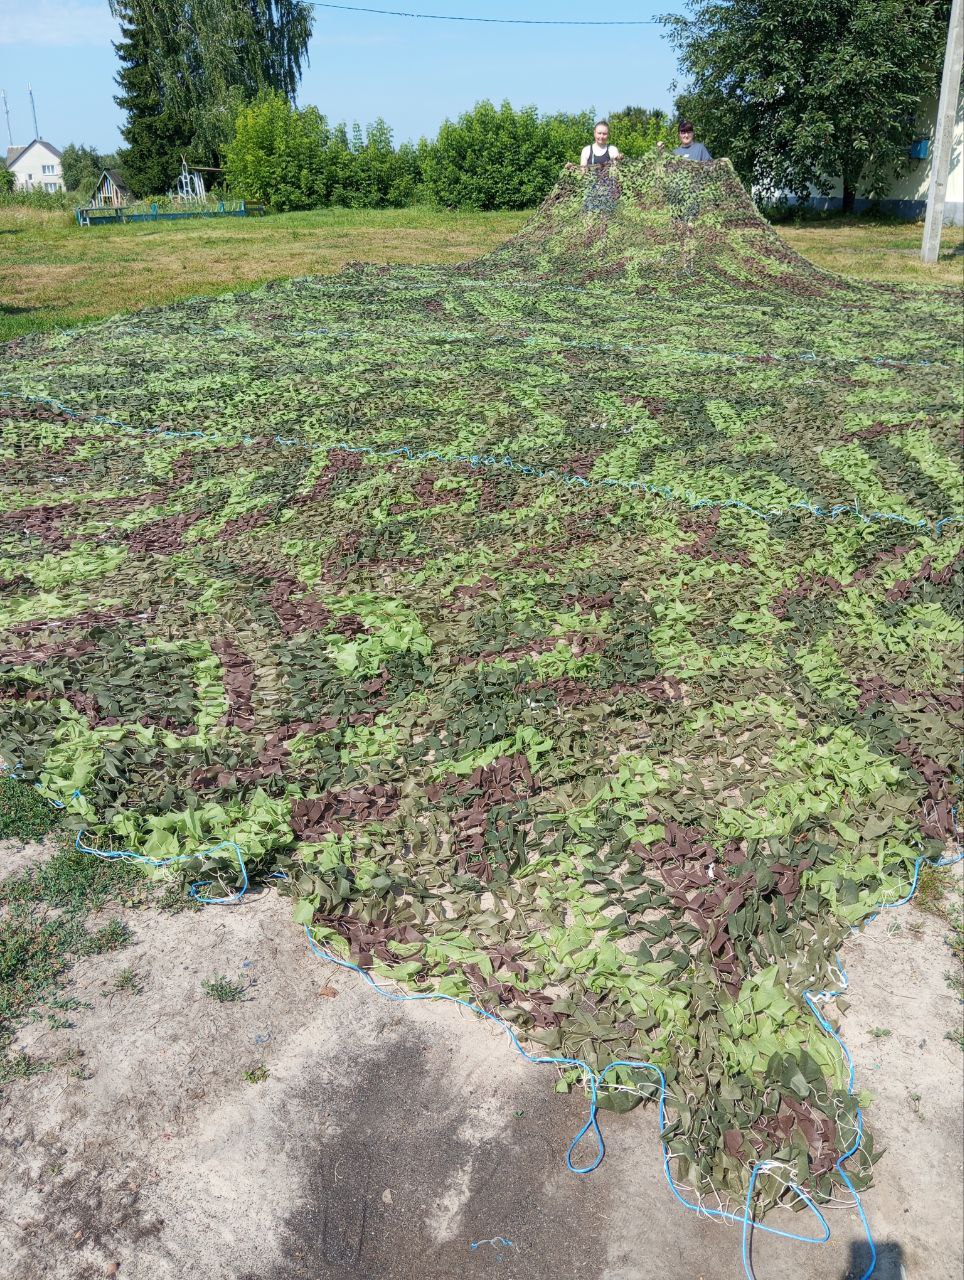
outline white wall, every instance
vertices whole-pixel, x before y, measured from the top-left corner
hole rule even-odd
[[[930,178],[936,124],[937,104],[935,100],[928,114],[930,153],[929,159],[911,162],[911,169],[901,178],[895,179],[888,193],[889,198],[897,200],[918,200],[926,202]],[[955,119],[950,171],[946,200],[948,208],[955,205],[959,213],[953,225],[960,225],[962,221],[961,213],[964,208],[964,96],[960,96],[958,102]]]
[[[895,177],[879,196],[880,203],[884,210],[912,218],[923,219],[930,179],[937,111],[937,99],[931,99],[922,105],[922,119],[925,123],[917,137],[929,137],[929,158],[921,160],[911,159],[905,174]],[[955,122],[948,187],[946,196],[944,225],[964,225],[964,96],[959,96]],[[814,193],[811,203],[820,208],[839,208],[842,192],[839,181],[828,198]],[[865,190],[859,190],[856,205],[858,210],[869,203]]]
[[[21,190],[65,190],[64,185],[60,158],[43,141],[34,141],[13,163],[10,167],[15,176],[15,187]],[[43,172],[45,167],[52,168],[52,172]]]

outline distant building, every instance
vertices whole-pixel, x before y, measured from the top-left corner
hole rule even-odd
[[[937,100],[932,98],[923,103],[917,134],[908,138],[909,164],[902,176],[894,176],[879,195],[872,199],[859,185],[854,210],[859,212],[871,206],[878,207],[885,213],[914,220],[924,220],[936,130]],[[964,226],[964,97],[959,97],[955,119],[948,184],[945,202],[944,225]],[[838,181],[830,195],[824,196],[814,191],[809,200],[810,206],[823,210],[840,210],[842,202],[842,188]]]
[[[88,206],[97,208],[108,207],[119,207],[128,203],[131,198],[131,194],[117,170],[105,170],[102,175],[88,202]]]
[[[35,139],[24,147],[8,147],[6,154],[5,168],[14,173],[16,189],[28,191],[32,190],[61,191],[65,189],[61,164],[61,152],[51,144],[42,139]]]

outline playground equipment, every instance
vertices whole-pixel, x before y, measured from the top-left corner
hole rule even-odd
[[[177,179],[175,190],[171,192],[171,196],[174,201],[181,203],[202,203],[206,201],[207,195],[204,178],[199,170],[189,168],[186,161],[182,155],[181,171]]]

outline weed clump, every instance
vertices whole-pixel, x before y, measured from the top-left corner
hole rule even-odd
[[[116,918],[93,930],[87,926],[88,917],[112,901],[122,905],[139,900],[145,886],[139,871],[129,866],[101,862],[64,843],[45,864],[0,883],[0,1083],[7,1084],[46,1067],[22,1054],[9,1057],[7,1051],[17,1026],[26,1018],[39,1016],[43,1010],[52,1029],[64,1029],[71,1025],[62,1012],[80,1007],[76,1001],[64,999],[57,994],[72,963],[79,957],[98,955],[124,948],[132,938],[127,923]],[[21,783],[17,785],[22,791],[30,790]]]
[[[243,999],[247,986],[242,979],[231,979],[222,975],[203,980],[201,984],[202,990],[212,999],[219,1003],[230,1003],[237,1002]]]

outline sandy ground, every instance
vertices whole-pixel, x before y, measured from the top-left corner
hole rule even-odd
[[[727,1280],[741,1276],[739,1229],[709,1222],[678,1207],[660,1177],[653,1109],[603,1118],[608,1157],[588,1178],[566,1172],[564,1150],[584,1118],[584,1100],[552,1093],[553,1072],[522,1061],[492,1025],[447,1005],[390,1003],[357,978],[311,956],[284,900],[267,890],[234,907],[168,915],[128,911],[134,945],[77,963],[66,994],[89,1003],[63,1031],[32,1022],[18,1035],[18,1047],[64,1061],[56,1069],[10,1086],[0,1098],[0,1276],[5,1280],[176,1280],[476,1280]],[[962,1054],[943,1034],[960,1022],[960,1005],[942,978],[950,963],[941,923],[910,908],[875,922],[846,949],[853,1001],[844,1026],[862,1086],[875,1096],[868,1114],[885,1152],[865,1204],[881,1254],[879,1280],[951,1280],[962,1275]],[[757,1234],[753,1254],[758,1280],[841,1280],[864,1273],[866,1252],[855,1213],[841,1206],[830,1213],[833,1240],[824,1246],[794,1245]],[[243,1001],[218,1004],[200,990],[203,978],[241,974],[249,985]],[[0,845],[0,875],[27,863],[38,851]],[[114,990],[114,977],[129,966],[137,971],[140,992]],[[250,1084],[243,1074],[264,1064],[268,1079]],[[807,1231],[807,1216],[789,1216],[792,1229]]]

